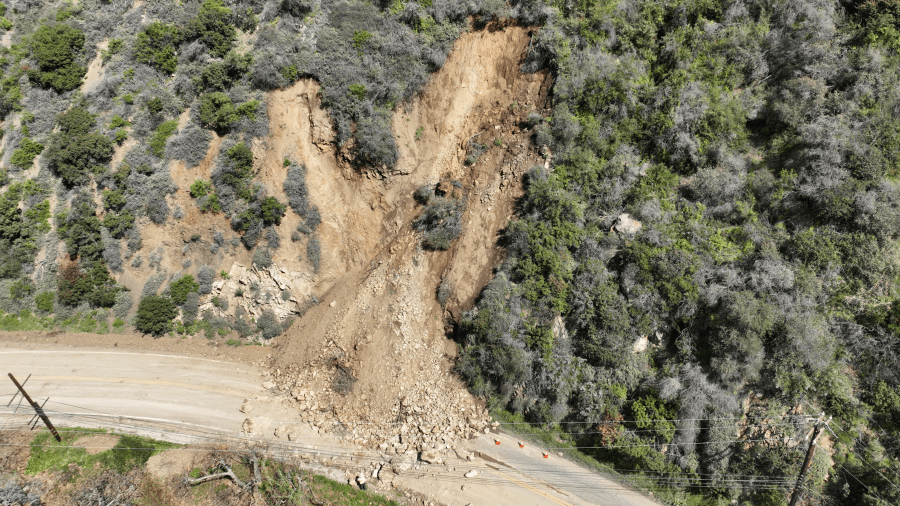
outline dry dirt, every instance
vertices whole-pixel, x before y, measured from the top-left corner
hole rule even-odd
[[[120,438],[119,436],[107,434],[99,434],[97,435],[85,436],[78,439],[73,443],[73,446],[84,448],[87,454],[93,455],[112,449],[118,442]]]

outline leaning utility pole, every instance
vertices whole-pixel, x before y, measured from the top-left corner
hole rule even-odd
[[[57,441],[61,443],[61,438],[57,431],[44,412],[41,406],[31,399],[24,389],[15,378],[12,373],[8,373],[8,375],[26,400],[30,403],[35,411],[37,416],[43,421]]]
[[[811,463],[817,444],[817,440],[823,428],[831,419],[825,420],[825,415],[823,412],[818,419],[812,433],[812,437],[804,462],[802,466],[790,500],[789,506],[796,506],[799,501],[802,497],[802,486]]]

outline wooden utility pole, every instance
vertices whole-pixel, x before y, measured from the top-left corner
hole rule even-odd
[[[26,400],[29,402],[35,411],[37,416],[43,421],[57,441],[61,443],[61,438],[51,422],[44,412],[41,406],[31,399],[24,389],[15,378],[12,373],[8,373],[8,375]]]
[[[826,422],[824,412],[820,417],[819,417],[813,430],[812,437],[804,462],[802,466],[790,500],[789,506],[796,506],[802,497],[802,486],[811,463],[815,451],[817,447],[817,440],[823,428],[831,419],[830,417]]]

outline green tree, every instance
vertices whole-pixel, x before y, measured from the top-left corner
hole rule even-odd
[[[20,142],[19,147],[14,151],[10,161],[12,164],[24,170],[32,167],[34,158],[44,150],[44,145],[33,141],[27,137],[24,137]]]
[[[275,198],[270,196],[263,199],[260,205],[263,222],[267,225],[275,224],[280,226],[281,220],[285,213],[286,207]]]
[[[237,37],[236,29],[231,23],[232,10],[224,6],[220,0],[205,0],[200,8],[196,17],[190,21],[186,31],[187,38],[200,40],[208,47],[212,56],[223,59],[230,50]]]
[[[86,180],[87,174],[95,168],[105,166],[110,160],[114,151],[113,142],[105,136],[97,133],[91,133],[95,123],[95,117],[82,107],[74,107],[59,117],[60,132],[54,135],[47,150],[46,157],[49,168],[62,178],[64,183],[70,187],[81,184]]]
[[[87,69],[78,65],[76,61],[77,53],[83,49],[85,38],[82,31],[64,24],[41,25],[31,37],[29,46],[33,57],[39,65],[39,69],[32,69],[28,71],[29,78],[43,86],[51,88],[60,93],[72,90],[80,86]]]
[[[148,65],[160,71],[170,74],[175,73],[177,66],[176,50],[182,39],[181,29],[173,25],[164,24],[158,20],[148,25],[137,37],[133,52],[135,60]]]
[[[150,295],[141,300],[138,307],[135,323],[135,328],[143,333],[155,336],[161,336],[171,328],[171,324],[177,313],[175,303],[168,297],[155,295]]]
[[[181,278],[170,284],[169,288],[172,301],[177,305],[181,305],[185,302],[188,293],[199,291],[199,284],[195,281],[193,276],[189,274],[185,274]]]
[[[148,150],[155,156],[161,158],[164,156],[166,142],[170,136],[174,134],[178,124],[178,120],[172,120],[164,122],[158,126],[151,140],[150,141]]]
[[[200,114],[200,121],[205,126],[220,132],[227,130],[231,125],[240,118],[230,98],[223,93],[219,92],[205,94],[201,97]]]

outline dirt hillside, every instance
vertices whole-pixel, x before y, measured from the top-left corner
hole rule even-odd
[[[270,362],[275,388],[288,393],[285,401],[316,419],[332,417],[347,425],[363,422],[352,436],[357,443],[391,445],[399,452],[451,444],[453,439],[483,428],[487,415],[450,371],[457,346],[446,337],[445,324],[470,306],[503,255],[497,245],[498,233],[511,219],[515,199],[521,195],[523,173],[545,160],[533,149],[523,126],[529,112],[544,112],[550,80],[545,74],[521,74],[520,65],[530,39],[528,28],[496,25],[490,29],[465,34],[457,42],[444,67],[436,73],[424,92],[394,115],[394,133],[402,155],[394,170],[360,173],[347,162],[346,150],[335,149],[327,113],[319,108],[315,83],[303,82],[269,96],[270,137],[261,179],[272,188],[285,179],[280,161],[287,155],[307,164],[310,199],[322,211],[322,269],[311,288],[321,301],[276,340]],[[411,224],[422,210],[412,197],[418,186],[450,180],[459,181],[467,203],[462,234],[446,252],[423,251],[420,237]],[[466,146],[472,138],[488,147],[475,164],[466,165]],[[435,296],[442,281],[452,290],[443,308]],[[281,248],[275,263],[290,263],[291,249]],[[353,384],[346,396],[337,392]]]

